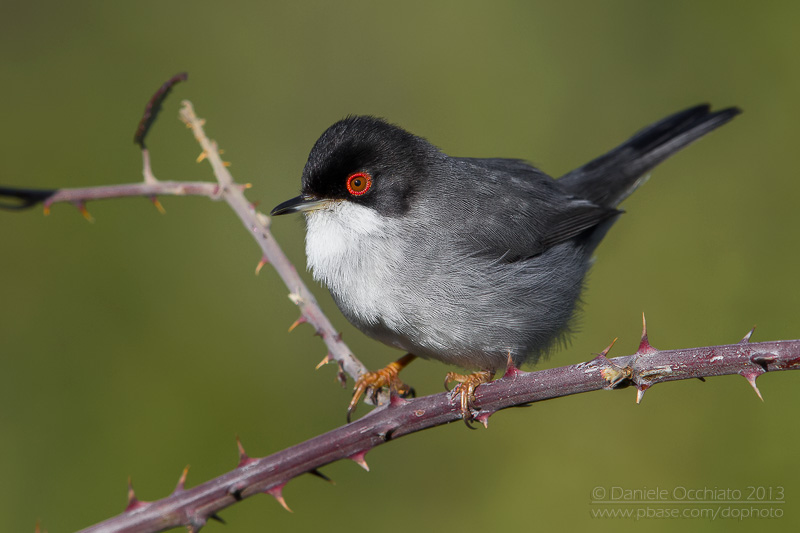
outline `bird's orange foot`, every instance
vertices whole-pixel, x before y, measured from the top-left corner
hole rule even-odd
[[[349,423],[361,397],[366,393],[374,400],[377,400],[377,395],[382,388],[386,388],[402,397],[414,396],[414,389],[400,380],[398,376],[399,372],[413,360],[417,357],[411,354],[407,355],[379,370],[362,374],[355,382],[353,395],[347,410],[347,421]]]
[[[460,393],[460,400],[462,417],[466,424],[470,429],[474,429],[470,422],[473,419],[472,410],[475,406],[475,396],[474,391],[479,385],[490,382],[494,376],[494,371],[485,370],[466,375],[453,372],[448,372],[445,379],[445,389],[449,390],[448,385],[452,382],[457,382],[457,385],[453,388],[454,397]]]

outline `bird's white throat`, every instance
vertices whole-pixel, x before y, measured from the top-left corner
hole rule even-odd
[[[315,279],[326,285],[337,298],[362,320],[369,323],[374,321],[387,292],[386,282],[391,278],[390,265],[397,265],[401,251],[391,244],[394,240],[394,221],[378,214],[375,210],[347,201],[335,201],[322,208],[306,213],[307,226],[306,247],[308,266]]]

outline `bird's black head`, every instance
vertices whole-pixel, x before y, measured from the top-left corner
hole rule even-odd
[[[400,216],[407,211],[421,181],[440,152],[427,141],[381,119],[367,116],[352,116],[339,121],[326,130],[312,148],[302,176],[302,196],[283,203],[273,210],[273,215],[314,208],[324,201],[348,201],[371,207],[384,216]]]

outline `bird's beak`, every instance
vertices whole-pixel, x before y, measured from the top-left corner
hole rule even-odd
[[[327,199],[320,199],[306,195],[301,195],[284,202],[275,207],[271,212],[271,216],[300,212],[310,211],[322,208],[331,201]]]

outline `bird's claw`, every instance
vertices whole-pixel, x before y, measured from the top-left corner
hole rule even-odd
[[[414,389],[400,380],[398,376],[399,372],[403,367],[397,362],[393,362],[385,367],[373,372],[367,372],[359,376],[354,386],[354,392],[347,410],[347,422],[349,423],[361,397],[366,394],[377,403],[377,398],[378,394],[382,388],[388,388],[391,393],[395,393],[403,398],[416,395]]]
[[[471,429],[476,429],[470,424],[473,419],[472,411],[475,407],[475,390],[479,385],[490,382],[494,376],[494,371],[485,370],[466,375],[453,372],[448,372],[445,379],[445,389],[449,391],[448,386],[452,381],[458,383],[453,389],[453,398],[460,394],[460,404],[462,417],[466,425]]]

